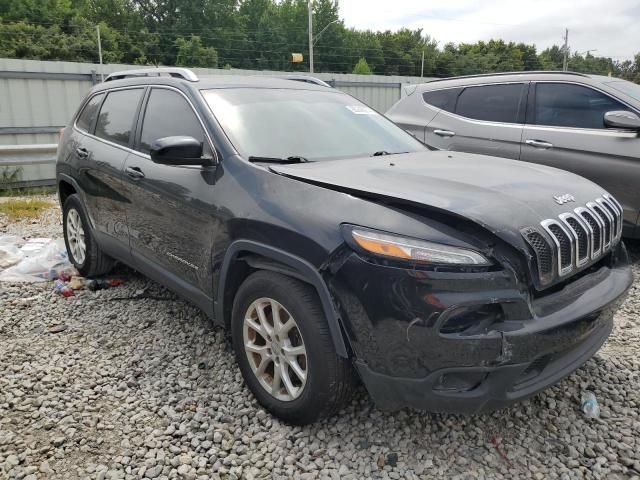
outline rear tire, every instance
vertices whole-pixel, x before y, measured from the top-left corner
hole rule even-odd
[[[65,243],[68,253],[69,259],[82,276],[86,277],[90,277],[103,275],[109,272],[113,266],[114,262],[111,258],[104,254],[93,238],[86,213],[78,194],[72,194],[65,201],[63,207],[63,230]]]
[[[232,315],[232,339],[237,361],[246,383],[260,404],[274,415],[291,424],[304,425],[335,413],[351,398],[355,381],[352,367],[348,359],[337,355],[317,293],[310,285],[278,273],[259,271],[249,276],[240,287],[235,297]]]

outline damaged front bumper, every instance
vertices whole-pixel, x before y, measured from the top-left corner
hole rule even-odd
[[[587,361],[605,342],[613,326],[613,317],[633,280],[625,247],[621,243],[608,260],[558,291],[536,298],[506,270],[469,273],[420,271],[374,264],[353,253],[343,264],[330,283],[341,308],[344,327],[353,350],[357,371],[376,404],[382,409],[396,409],[408,406],[435,412],[470,413],[496,409],[532,395],[557,382]]]

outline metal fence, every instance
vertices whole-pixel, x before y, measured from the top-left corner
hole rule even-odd
[[[59,129],[66,125],[90,87],[101,81],[102,76],[115,71],[137,68],[141,66],[114,64],[100,65],[85,63],[40,61],[11,59],[0,59],[0,170],[18,165],[22,170],[22,181],[31,184],[45,184],[54,178],[54,158]],[[317,73],[313,76],[331,83],[334,87],[352,95],[382,113],[401,98],[404,85],[427,81],[429,79],[417,77]],[[282,75],[288,72],[268,71],[210,69],[194,68],[194,72],[201,77],[215,75]]]

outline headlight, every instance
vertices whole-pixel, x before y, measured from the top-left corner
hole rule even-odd
[[[444,264],[467,265],[485,266],[492,265],[490,261],[478,252],[457,247],[435,243],[427,241],[382,233],[358,228],[355,228],[349,231],[353,239],[358,246],[367,251],[374,254],[398,259],[431,264]]]

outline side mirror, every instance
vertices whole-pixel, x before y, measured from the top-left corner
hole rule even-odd
[[[610,111],[604,114],[604,122],[607,127],[616,128],[635,130],[640,130],[640,117],[633,112],[625,111]]]
[[[150,155],[153,162],[166,165],[202,165],[208,163],[207,159],[202,157],[203,151],[203,144],[191,136],[172,136],[158,139],[151,144]]]

